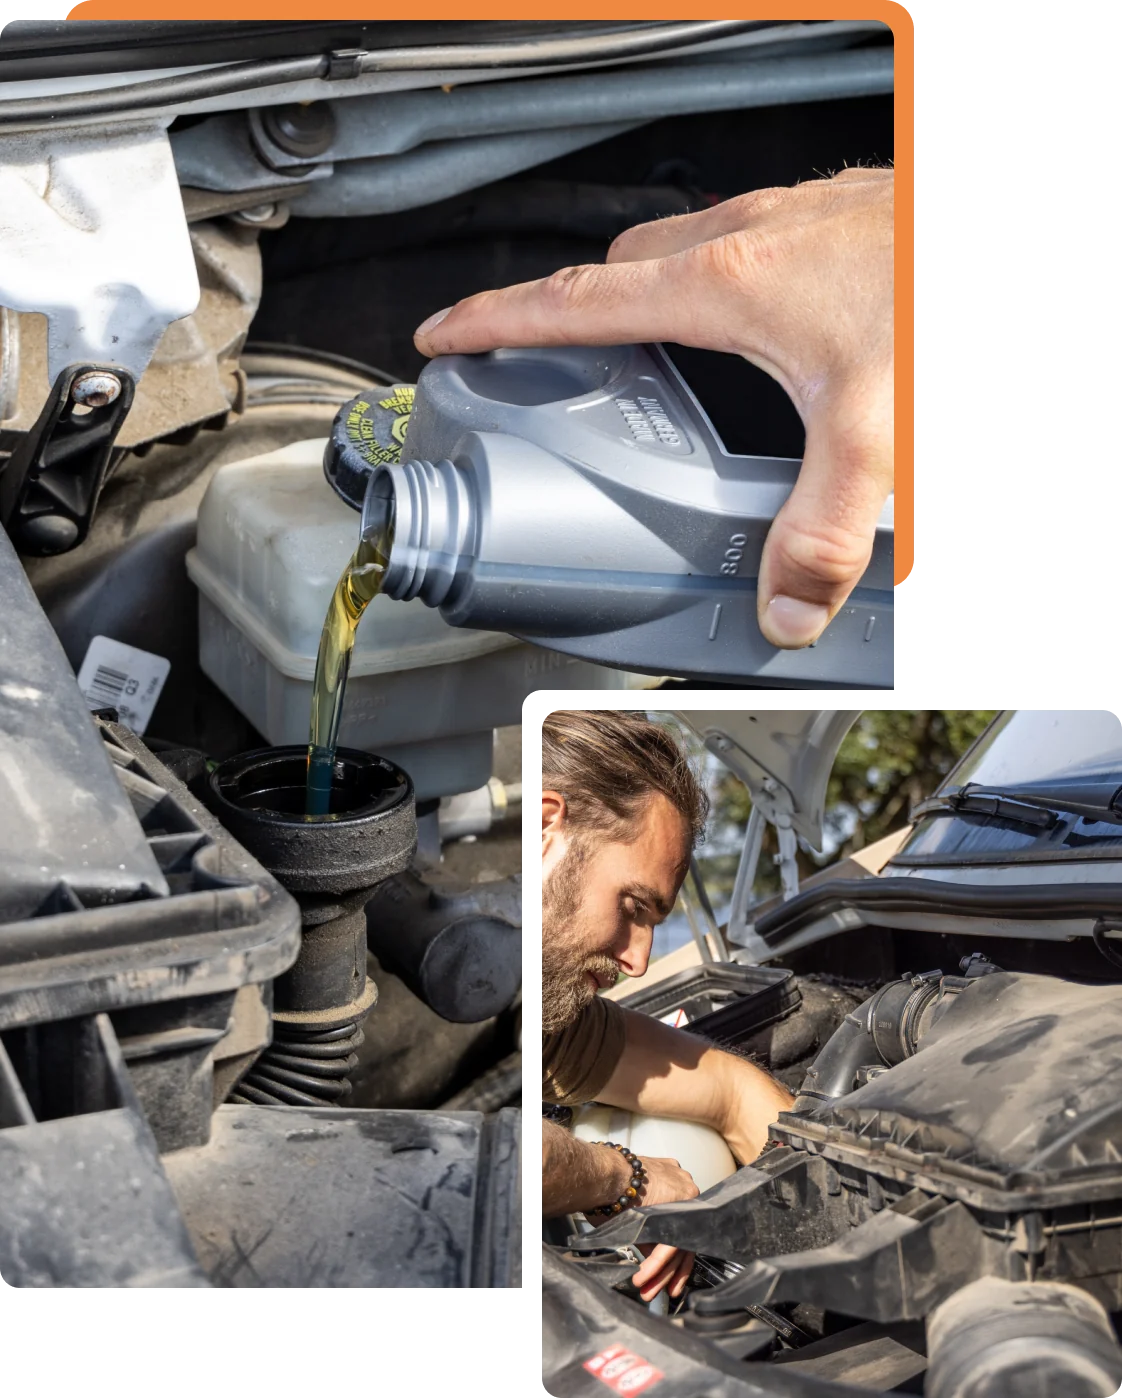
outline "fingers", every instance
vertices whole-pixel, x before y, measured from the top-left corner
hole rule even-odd
[[[571,344],[588,345],[632,343],[675,338],[681,321],[678,284],[682,271],[671,263],[639,262],[609,267],[597,264],[567,268],[541,280],[477,294],[430,318],[415,332],[415,344],[423,354],[472,353],[504,347],[533,347]]]
[[[892,180],[895,171],[889,167],[853,166],[842,169],[832,176],[833,181],[844,180],[848,182]]]
[[[693,1269],[695,1255],[691,1252],[680,1253],[680,1258],[674,1279],[669,1283],[669,1294],[676,1298],[683,1294]]]
[[[645,1302],[654,1299],[666,1284],[676,1278],[682,1257],[677,1248],[661,1242],[650,1253],[632,1279],[632,1285],[639,1289],[639,1294]]]
[[[759,579],[758,618],[761,631],[773,645],[791,650],[814,642],[844,602],[868,565],[880,510],[892,488],[893,464],[890,393],[887,406],[848,406],[844,419],[827,413],[808,417],[806,450],[796,486],[773,523],[764,548]]]
[[[665,1287],[673,1298],[680,1296],[684,1291],[693,1268],[694,1254],[681,1251],[669,1245],[659,1245],[649,1250],[645,1248],[640,1250],[648,1253],[646,1260],[631,1279],[645,1302],[649,1302]]]
[[[791,191],[783,189],[765,189],[726,200],[709,209],[640,224],[626,230],[614,240],[607,254],[607,264],[642,261],[667,257],[706,242],[747,228],[777,205]]]

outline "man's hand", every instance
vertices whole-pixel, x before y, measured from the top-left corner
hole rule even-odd
[[[694,1255],[666,1244],[640,1248],[646,1259],[633,1276],[632,1282],[645,1302],[649,1302],[665,1287],[673,1297],[681,1296],[693,1267]],[[690,1174],[680,1166],[678,1160],[654,1157],[641,1157],[648,1174],[647,1184],[642,1195],[642,1204],[673,1202],[697,1197],[700,1192]]]
[[[672,1202],[698,1197],[700,1191],[689,1172],[682,1167],[676,1159],[646,1156],[641,1158],[649,1176],[640,1201],[645,1205]]]
[[[797,485],[772,525],[761,563],[757,606],[761,632],[777,647],[800,648],[815,640],[847,598],[869,561],[877,518],[893,483],[893,173],[887,169],[848,169],[832,179],[745,194],[702,212],[636,226],[614,240],[605,264],[564,269],[540,281],[478,294],[427,320],[415,334],[416,345],[426,356],[508,347],[665,341],[740,354],[775,378],[789,393],[806,427],[806,449]]]
[[[631,1167],[620,1152],[608,1146],[581,1142],[557,1124],[543,1121],[543,1217],[550,1218],[573,1212],[583,1212],[611,1203],[622,1195],[631,1177]],[[663,1244],[641,1249],[647,1257],[632,1279],[646,1302],[667,1286],[673,1296],[681,1295],[693,1267],[693,1255]],[[671,1202],[697,1197],[699,1191],[690,1174],[670,1158],[645,1157],[642,1162],[647,1171],[647,1183],[640,1196],[643,1204]]]

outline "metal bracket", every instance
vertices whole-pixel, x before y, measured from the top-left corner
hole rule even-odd
[[[766,825],[772,824],[777,832],[779,851],[774,860],[779,869],[783,901],[793,898],[800,890],[797,860],[797,835],[793,826],[795,803],[793,795],[785,786],[756,763],[729,737],[722,735],[707,740],[706,746],[748,787],[752,804],[734,884],[727,925],[728,936],[758,959],[764,959],[772,953],[754,931],[749,915],[753,903],[752,892],[758,867]]]
[[[110,462],[114,442],[133,401],[134,379],[119,366],[72,365],[59,376],[34,427],[19,444],[0,475],[0,520],[19,552],[40,556],[64,553],[85,539]]]
[[[167,326],[196,310],[200,286],[164,120],[113,127],[63,127],[0,135],[0,304],[13,310],[43,313],[48,319],[49,378],[56,384],[68,367],[80,363],[117,365],[139,380]]]

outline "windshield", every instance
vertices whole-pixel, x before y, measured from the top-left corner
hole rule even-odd
[[[1040,788],[1060,784],[1099,786],[1103,777],[1115,777],[1122,785],[1122,724],[1114,714],[1104,711],[1041,711],[1025,710],[1000,714],[947,778],[940,790],[959,788],[969,783],[1012,789],[1020,787]]]
[[[935,812],[922,818],[892,863],[899,865],[1122,857],[1122,823],[1069,811],[1064,802],[1107,807],[1114,792],[1122,786],[1122,722],[1107,711],[1021,711],[1000,714],[937,790],[936,796],[955,793],[967,786],[1035,797],[1053,803],[1061,815],[1051,827],[1042,829],[982,812]]]

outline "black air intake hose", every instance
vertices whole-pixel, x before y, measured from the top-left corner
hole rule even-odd
[[[869,1024],[869,1011],[877,997],[875,996],[848,1014],[823,1048],[807,1072],[794,1105],[794,1111],[807,1111],[830,1102],[852,1090],[860,1067],[880,1062]]]
[[[941,1017],[951,1001],[976,978],[1000,969],[976,953],[959,964],[964,975],[948,977],[938,970],[908,977],[887,984],[846,1017],[809,1068],[795,1103],[794,1111],[814,1111],[853,1091],[861,1068],[889,1068],[916,1054],[922,1036]]]

